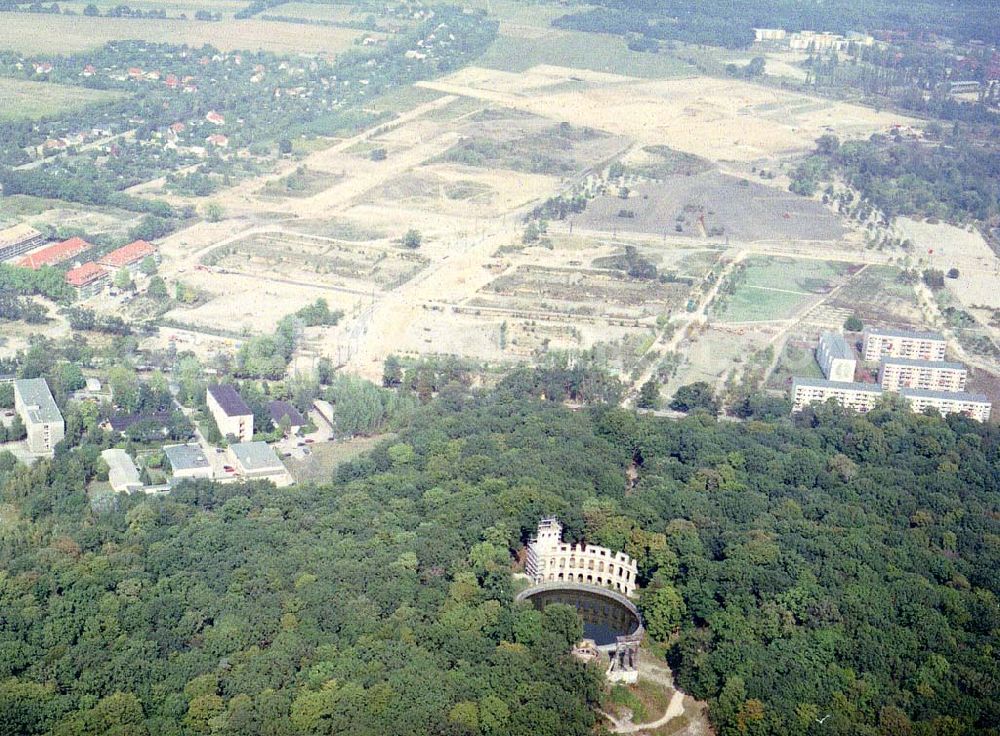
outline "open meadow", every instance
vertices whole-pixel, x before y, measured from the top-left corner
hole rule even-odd
[[[121,98],[122,94],[114,91],[96,90],[73,86],[37,81],[3,78],[0,82],[0,121],[20,119],[33,119],[88,106]],[[0,38],[5,33],[0,29]]]
[[[352,48],[354,40],[366,34],[361,31],[332,27],[292,24],[254,18],[243,20],[227,18],[217,22],[195,20],[116,18],[38,14],[4,13],[0,17],[0,49],[29,54],[75,53],[99,47],[110,41],[132,39],[163,43],[186,44],[197,47],[208,44],[223,50],[264,50],[279,53],[321,53],[331,55]]]

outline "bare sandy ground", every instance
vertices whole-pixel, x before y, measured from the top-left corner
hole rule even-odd
[[[959,269],[959,279],[946,279],[946,285],[964,306],[983,305],[1000,309],[1000,262],[977,229],[971,231],[944,223],[932,224],[907,218],[898,218],[897,227],[902,237],[913,241],[917,254],[932,268],[937,268],[946,272],[953,267]]]
[[[632,138],[644,144],[663,144],[713,160],[750,161],[809,150],[820,135],[830,131],[844,138],[864,136],[907,120],[895,114],[878,112],[864,107],[790,93],[738,80],[703,78],[651,81],[608,75],[582,74],[576,69],[564,69],[559,83],[556,66],[530,69],[519,86],[518,75],[470,66],[441,80],[421,82],[419,86],[450,94],[469,96],[580,126],[588,126]],[[579,79],[579,89],[566,90],[566,83]]]

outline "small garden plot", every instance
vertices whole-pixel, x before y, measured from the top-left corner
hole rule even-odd
[[[905,278],[902,270],[894,266],[880,266],[870,265],[851,279],[828,303],[832,307],[847,309],[865,323],[889,324],[920,323],[923,319],[912,284]]]

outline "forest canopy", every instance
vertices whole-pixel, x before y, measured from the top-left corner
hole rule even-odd
[[[995,653],[1000,622],[1000,434],[994,426],[880,408],[863,417],[825,407],[772,421],[718,422],[703,413],[677,422],[604,406],[576,412],[532,397],[534,383],[518,378],[488,393],[452,392],[415,412],[409,426],[365,456],[339,466],[327,484],[279,490],[265,484],[227,485],[193,482],[162,497],[117,496],[112,504],[89,503],[83,488],[97,472],[99,444],[85,443],[27,468],[0,454],[0,734],[589,734],[593,729],[600,677],[564,654],[575,633],[570,610],[514,605],[511,561],[543,514],[559,515],[570,537],[626,549],[639,558],[641,583],[680,594],[684,612],[668,652],[679,686],[708,703],[719,734],[808,734],[826,713],[829,733],[995,733],[1000,719],[1000,667]]]

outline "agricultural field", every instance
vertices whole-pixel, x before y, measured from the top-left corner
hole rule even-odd
[[[897,326],[919,324],[924,320],[912,285],[902,279],[903,270],[895,266],[881,266],[869,265],[852,280],[828,302],[829,306],[859,317],[864,323],[879,326]]]
[[[191,20],[115,18],[4,13],[0,27],[0,50],[9,50],[25,53],[73,53],[95,48],[114,40],[137,39],[163,43],[182,43],[197,47],[210,44],[222,50],[264,50],[279,53],[323,53],[331,55],[353,48],[355,39],[365,35],[362,31],[332,27],[293,24],[255,19],[237,20],[230,18],[217,22]]]
[[[6,78],[1,78],[0,83],[0,121],[20,119],[34,119],[91,105],[120,99],[123,95],[115,91],[95,90],[79,87],[52,83]],[[4,36],[4,31],[0,29],[0,38]]]

